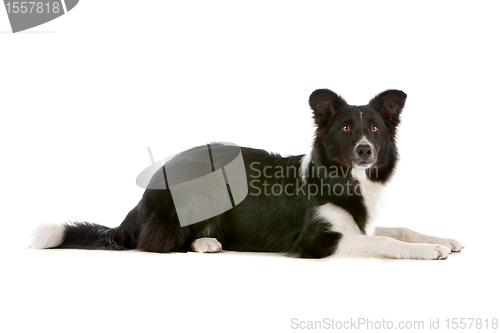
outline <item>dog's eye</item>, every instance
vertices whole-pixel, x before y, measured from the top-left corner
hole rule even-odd
[[[378,126],[374,125],[372,127],[372,132],[378,132],[379,129]]]
[[[349,125],[345,125],[342,127],[342,131],[345,132],[349,132],[350,130],[350,126]]]

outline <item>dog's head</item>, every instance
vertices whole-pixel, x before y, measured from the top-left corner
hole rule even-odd
[[[348,167],[369,168],[373,166],[383,166],[387,164],[389,158],[396,159],[396,130],[400,120],[400,115],[406,100],[406,94],[399,90],[388,90],[379,94],[370,101],[368,105],[360,106],[348,105],[344,99],[328,89],[320,89],[313,92],[308,100],[313,111],[313,115],[317,128],[313,146],[323,165],[337,165]]]

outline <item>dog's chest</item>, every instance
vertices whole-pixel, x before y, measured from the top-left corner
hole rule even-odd
[[[386,186],[380,183],[376,183],[369,180],[364,169],[354,168],[351,173],[352,175],[359,183],[363,199],[363,203],[368,214],[365,230],[366,235],[374,235],[374,221],[378,218],[385,199]],[[362,233],[351,214],[342,208],[333,204],[327,203],[317,208],[316,212],[319,216],[328,221],[332,224],[332,230],[344,233],[357,234],[362,234]]]

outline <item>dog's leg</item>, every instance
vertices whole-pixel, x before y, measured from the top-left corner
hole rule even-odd
[[[215,238],[211,238],[206,237],[202,238],[199,238],[194,241],[191,246],[193,250],[193,251],[201,253],[210,253],[219,252],[222,250],[222,246],[220,242]]]
[[[375,235],[380,236],[384,236],[396,239],[405,242],[412,243],[416,243],[435,244],[444,246],[448,248],[453,252],[460,252],[464,247],[457,241],[453,239],[440,238],[426,235],[418,233],[410,229],[406,228],[395,228],[375,227]]]
[[[377,258],[406,259],[445,259],[450,255],[450,250],[446,247],[439,245],[405,243],[389,237],[379,236],[369,236],[361,235],[343,234],[332,257],[353,257],[364,258],[368,257]]]

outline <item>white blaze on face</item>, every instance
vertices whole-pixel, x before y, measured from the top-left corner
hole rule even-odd
[[[360,145],[368,145],[372,148],[374,147],[372,143],[367,139],[365,135],[363,135],[360,140],[356,143],[356,147]]]

